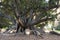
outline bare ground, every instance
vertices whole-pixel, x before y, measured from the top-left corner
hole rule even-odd
[[[0,40],[60,40],[60,36],[59,35],[47,34],[41,35],[44,37],[42,38],[38,36],[32,35],[27,35],[15,34],[0,34]]]

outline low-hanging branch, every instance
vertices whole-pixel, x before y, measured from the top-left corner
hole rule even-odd
[[[42,22],[48,21],[52,19],[52,17],[48,17],[47,19],[47,17],[43,19],[38,19],[34,21],[33,21],[29,24],[30,26],[35,25]]]

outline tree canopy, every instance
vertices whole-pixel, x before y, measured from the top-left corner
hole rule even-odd
[[[54,15],[53,12],[56,12],[57,8],[59,8],[60,7],[59,3],[60,1],[58,0],[1,0],[0,5],[1,3],[0,8],[0,25],[1,25],[5,24],[3,25],[7,24],[5,25],[10,24],[8,25],[12,24],[10,23],[11,21],[13,25],[13,21],[16,20],[17,25],[19,25],[25,28],[25,27],[29,27],[39,24],[39,26],[42,22],[42,24],[46,24],[48,20],[49,21],[52,21],[56,18],[57,14]],[[53,10],[54,9],[56,10]]]

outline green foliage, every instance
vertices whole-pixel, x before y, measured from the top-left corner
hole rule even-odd
[[[52,15],[52,10],[49,10],[45,11],[47,10],[43,8],[48,8],[48,7],[56,5],[57,0],[50,0],[48,3],[44,0],[17,0],[15,4],[14,0],[5,0],[0,3],[4,5],[0,5],[3,7],[0,7],[1,10],[0,10],[2,13],[3,14],[7,16],[8,14],[9,15],[15,19],[16,18],[14,14],[15,12],[14,13],[14,8],[18,7],[17,8],[19,12],[20,13],[22,13],[20,15],[23,19],[26,15],[29,16],[30,9],[33,9],[34,13],[38,14],[36,13],[39,12],[41,12],[37,15],[39,15],[40,20],[41,19],[46,16],[48,17],[52,17],[52,19],[53,21],[55,17],[56,19],[56,15]],[[2,17],[0,17],[0,21],[2,21],[0,23],[5,23],[7,25],[9,25],[9,22],[13,22],[12,21],[10,21],[14,19],[9,20],[9,19]],[[8,17],[9,17],[10,16],[8,16]],[[1,25],[2,25],[3,24],[1,24]],[[15,6],[15,5],[16,5],[16,6]]]

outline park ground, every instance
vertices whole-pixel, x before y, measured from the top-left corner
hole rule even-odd
[[[13,34],[0,34],[0,40],[60,40],[60,36],[59,35],[49,34],[48,33],[41,36],[44,38],[38,37],[40,36],[31,35],[27,35],[15,34],[17,35]]]

